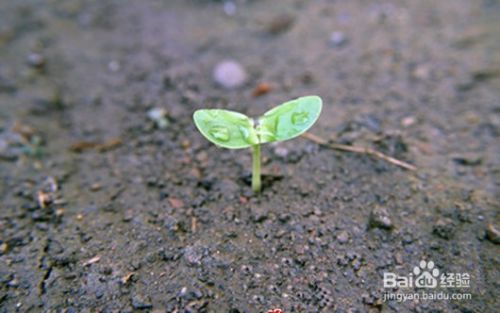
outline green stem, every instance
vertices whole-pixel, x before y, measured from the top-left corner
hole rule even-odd
[[[252,180],[252,188],[255,193],[259,193],[261,190],[261,149],[260,144],[257,144],[252,146],[253,165]]]

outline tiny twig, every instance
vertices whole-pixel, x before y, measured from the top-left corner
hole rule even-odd
[[[370,155],[406,169],[413,171],[418,170],[415,166],[405,162],[389,156],[379,151],[366,147],[353,146],[335,143],[331,143],[324,139],[316,135],[309,133],[305,133],[301,136],[318,144],[337,150]]]

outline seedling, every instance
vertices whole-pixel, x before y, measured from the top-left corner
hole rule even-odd
[[[218,146],[230,149],[252,148],[253,161],[252,182],[252,190],[257,193],[261,191],[261,144],[278,141],[285,141],[296,137],[304,133],[315,123],[319,116],[322,108],[322,101],[320,97],[316,96],[305,96],[284,103],[272,109],[256,120],[250,118],[243,114],[232,111],[220,109],[202,109],[194,112],[193,119],[199,131],[210,141]]]

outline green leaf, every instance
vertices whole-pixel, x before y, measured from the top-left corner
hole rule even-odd
[[[195,112],[193,116],[194,121],[199,131],[210,141],[216,145],[231,149],[237,149],[246,148],[259,143],[253,120],[243,114],[231,111],[219,109],[202,109]]]
[[[284,103],[272,109],[264,114],[259,120],[259,124],[257,127],[257,132],[260,138],[260,143],[288,140],[298,136],[307,131],[316,121],[321,113],[322,105],[322,101],[320,97],[316,96],[305,96]]]

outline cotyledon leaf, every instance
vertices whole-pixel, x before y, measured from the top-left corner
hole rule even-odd
[[[257,133],[260,139],[260,143],[288,140],[298,136],[307,131],[316,121],[321,113],[322,105],[322,101],[320,97],[316,96],[305,96],[284,103],[274,108],[267,112],[259,119],[259,123],[257,127]]]
[[[210,141],[216,145],[231,149],[237,149],[246,148],[259,143],[253,120],[243,114],[227,110],[217,109],[203,109],[195,111],[193,117],[195,124],[200,132]]]

